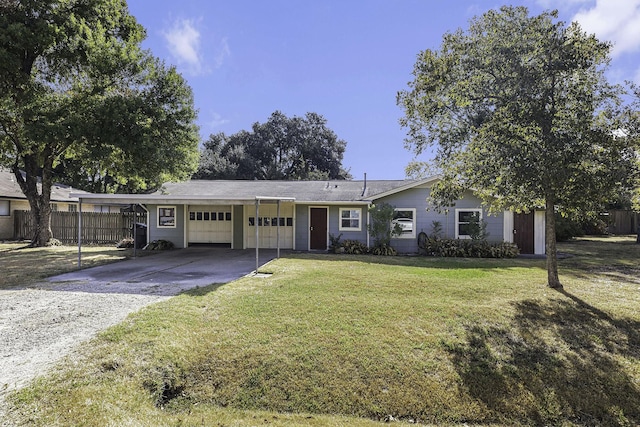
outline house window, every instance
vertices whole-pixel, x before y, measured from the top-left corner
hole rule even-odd
[[[58,212],[58,204],[56,203],[51,203],[50,206],[52,212]]]
[[[400,235],[395,235],[394,238],[415,238],[416,222],[416,208],[399,208],[395,210],[394,216],[392,222],[392,227],[398,226],[400,231]]]
[[[10,216],[10,201],[6,200],[2,201],[0,201],[0,216]]]
[[[176,206],[158,206],[158,228],[176,228]]]
[[[455,238],[460,239],[467,239],[471,238],[469,229],[472,222],[478,222],[482,220],[482,209],[456,209],[456,215],[455,219],[456,221]]]
[[[361,209],[341,208],[339,210],[340,219],[339,230],[342,231],[361,231]]]
[[[77,212],[78,210],[78,206],[74,204],[69,204],[68,207],[68,212]]]

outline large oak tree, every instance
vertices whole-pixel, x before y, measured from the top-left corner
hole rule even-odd
[[[342,159],[346,146],[346,142],[338,138],[336,134],[326,126],[326,119],[317,113],[308,113],[303,117],[289,117],[276,110],[265,123],[255,123],[250,131],[241,131],[228,136],[223,133],[213,134],[205,143],[201,155],[200,166],[194,177],[201,179],[248,179],[281,180],[344,179],[349,179],[350,175],[342,166]]]
[[[613,189],[624,184],[634,155],[627,138],[618,137],[615,131],[620,125],[616,113],[622,89],[608,83],[604,73],[609,61],[610,44],[602,42],[584,32],[577,23],[557,22],[557,12],[547,12],[531,17],[525,7],[504,7],[472,19],[468,29],[445,34],[440,49],[427,49],[419,54],[408,89],[398,93],[398,102],[406,112],[401,124],[408,129],[407,146],[419,154],[429,147],[436,147],[435,166],[442,171],[442,180],[433,188],[432,201],[441,207],[449,205],[461,195],[464,189],[474,189],[492,210],[512,209],[518,211],[528,211],[542,207],[546,210],[546,242],[548,286],[562,287],[558,275],[554,209],[591,209],[601,204]]]
[[[138,191],[157,186],[164,180],[188,178],[197,166],[198,138],[191,90],[174,68],[168,67],[139,46],[146,32],[129,13],[125,0],[0,0],[0,164],[11,169],[29,202],[36,229],[31,245],[46,245],[52,237],[50,225],[50,195],[54,168],[65,162],[81,183],[85,178],[104,179],[110,177],[127,190]]]

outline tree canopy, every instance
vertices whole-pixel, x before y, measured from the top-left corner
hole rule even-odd
[[[45,245],[52,236],[50,228],[50,191],[55,168],[79,188],[89,179],[102,184],[87,189],[140,191],[158,186],[163,180],[188,178],[197,166],[198,138],[191,90],[174,68],[168,67],[139,46],[146,32],[128,12],[125,0],[82,1],[78,0],[5,0],[0,3],[0,163],[12,169],[30,204],[37,228],[32,245]]]
[[[561,287],[557,269],[554,210],[592,208],[629,179],[629,170],[634,154],[627,138],[617,138],[615,130],[622,126],[618,109],[623,88],[609,84],[604,74],[609,61],[610,44],[602,42],[582,31],[577,23],[557,22],[557,12],[547,12],[531,17],[525,7],[503,7],[498,11],[490,11],[470,21],[469,29],[445,34],[439,50],[427,49],[419,54],[408,89],[398,93],[398,102],[406,114],[400,124],[408,129],[407,146],[418,154],[430,146],[436,147],[434,163],[444,178],[432,189],[432,200],[436,207],[448,206],[461,196],[463,189],[473,189],[492,210],[528,211],[542,207],[546,210],[546,248],[549,287]]]
[[[346,146],[346,142],[338,138],[336,134],[326,126],[327,120],[317,113],[308,113],[303,117],[288,117],[276,110],[265,123],[254,123],[251,131],[241,131],[229,136],[221,133],[211,135],[204,145],[198,170],[194,177],[200,179],[240,179],[285,180],[340,179],[349,179],[350,175],[342,166],[342,159]]]

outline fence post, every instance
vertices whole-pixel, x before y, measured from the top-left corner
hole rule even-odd
[[[79,198],[78,217],[78,268],[81,268],[81,257],[82,237],[82,200],[83,199]]]

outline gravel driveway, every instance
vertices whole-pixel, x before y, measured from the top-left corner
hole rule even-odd
[[[213,283],[223,283],[234,280],[253,271],[255,267],[254,252],[248,251],[204,248],[180,250],[88,269],[55,277],[46,282],[22,289],[0,290],[0,421],[6,410],[4,399],[7,393],[27,384],[31,380],[44,373],[63,357],[70,354],[77,345],[93,337],[97,332],[123,321],[127,315],[147,305],[166,299],[187,289]],[[261,264],[273,258],[274,253],[266,251],[260,258]]]

